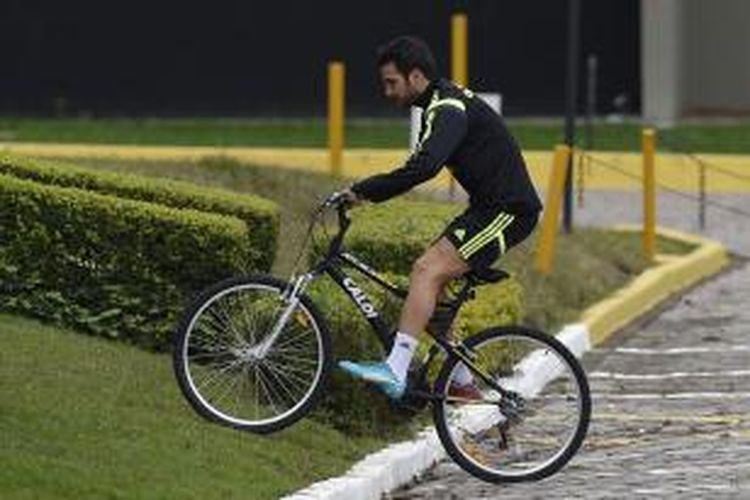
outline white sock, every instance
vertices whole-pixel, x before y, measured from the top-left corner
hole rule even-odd
[[[466,366],[462,363],[459,363],[458,367],[454,370],[453,380],[456,384],[461,385],[467,385],[473,382],[473,376]]]
[[[386,362],[398,379],[402,382],[406,381],[409,366],[418,343],[418,339],[414,337],[401,332],[397,332],[391,351],[386,360]]]

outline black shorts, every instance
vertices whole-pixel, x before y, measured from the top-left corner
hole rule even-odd
[[[512,214],[496,209],[482,209],[469,207],[466,211],[457,217],[447,226],[442,235],[449,239],[464,260],[473,269],[479,269],[489,267],[502,255],[528,237],[536,226],[539,214],[535,212],[528,214]]]

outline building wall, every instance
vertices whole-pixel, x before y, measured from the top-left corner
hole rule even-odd
[[[324,2],[277,0],[215,0],[211,2],[165,2],[138,0],[123,2],[37,2],[22,0],[0,1],[0,44],[3,48],[0,114],[184,115],[301,116],[325,114],[326,62],[339,57],[347,63],[347,113],[368,116],[391,113],[378,94],[374,64],[374,48],[396,34],[418,34],[431,43],[443,71],[449,71],[450,13],[460,9],[469,13],[470,85],[476,89],[503,93],[505,114],[555,114],[564,111],[564,98],[567,0],[526,0],[522,2],[502,2],[495,0],[381,0],[377,1],[329,0]],[[599,54],[599,109],[607,112],[615,95],[627,93],[632,111],[639,109],[638,0],[583,0],[582,64],[589,51]]]
[[[670,124],[682,113],[683,89],[683,34],[683,0],[641,0],[641,23],[642,111],[643,118],[648,122],[660,125]]]
[[[641,51],[643,116],[645,120],[659,124],[670,124],[681,118],[692,116],[750,114],[750,0],[641,0]]]
[[[685,7],[684,43],[686,55],[684,71],[685,93],[683,108],[684,114],[719,113],[750,113],[750,1],[746,0],[687,0]]]

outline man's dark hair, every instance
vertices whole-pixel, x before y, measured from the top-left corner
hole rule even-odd
[[[379,68],[387,64],[392,62],[403,76],[407,77],[412,70],[416,68],[420,70],[429,81],[435,79],[437,71],[434,57],[429,47],[422,39],[412,36],[400,36],[379,47],[377,54],[377,62]]]

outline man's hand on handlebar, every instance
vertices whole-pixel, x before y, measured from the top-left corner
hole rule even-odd
[[[361,198],[354,192],[350,188],[346,188],[341,192],[347,204],[351,206],[355,206],[360,204],[366,201],[362,198]]]
[[[346,206],[351,207],[360,204],[364,201],[366,201],[361,198],[349,188],[346,188],[342,190],[332,193],[323,203],[320,207],[322,209],[333,206]]]

